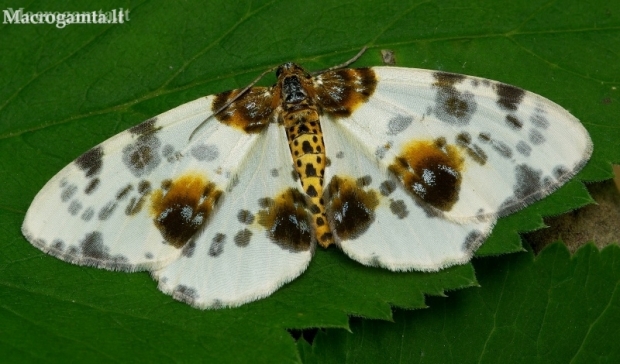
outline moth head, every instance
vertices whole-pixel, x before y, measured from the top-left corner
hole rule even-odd
[[[277,68],[276,72],[276,76],[279,80],[281,76],[285,77],[289,74],[296,74],[301,76],[304,78],[311,78],[311,75],[303,69],[303,68],[296,64],[291,62],[287,62],[287,63],[281,65]]]

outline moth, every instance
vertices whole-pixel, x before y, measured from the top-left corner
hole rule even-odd
[[[325,248],[334,245],[360,264],[383,267],[393,271],[433,271],[468,262],[490,233],[498,219],[550,194],[583,168],[592,153],[592,142],[583,125],[566,110],[544,97],[501,82],[445,72],[399,67],[333,68],[313,75],[292,62],[277,67],[277,83],[271,87],[249,87],[203,97],[156,116],[107,140],[78,157],[51,179],[34,198],[23,223],[22,233],[37,248],[67,262],[119,271],[150,271],[160,290],[199,309],[236,306],[265,297],[306,270],[317,244]]]

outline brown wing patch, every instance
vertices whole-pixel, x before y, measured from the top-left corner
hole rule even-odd
[[[268,237],[281,248],[293,252],[297,252],[306,251],[310,249],[314,238],[309,215],[306,209],[306,199],[297,189],[289,188],[274,199],[263,198],[259,200],[259,204],[264,208],[257,213],[257,222],[266,229]]]
[[[445,144],[445,139],[435,141],[421,140],[411,142],[403,148],[400,154],[389,168],[403,184],[406,189],[421,200],[442,211],[449,211],[459,198],[460,185],[462,179],[461,175],[464,159],[456,145]]]
[[[379,198],[378,193],[374,190],[364,190],[364,184],[350,178],[345,178],[334,176],[326,188],[327,200],[326,211],[326,215],[337,241],[354,239],[362,235],[368,229],[375,219],[375,210],[379,203]]]
[[[160,231],[166,242],[177,248],[182,248],[195,233],[205,225],[222,193],[213,183],[208,181],[205,176],[197,173],[187,173],[171,181],[167,189],[156,189],[151,196],[151,214],[154,218],[154,223]]]
[[[215,115],[216,119],[225,124],[239,129],[249,133],[258,133],[268,126],[274,111],[278,105],[279,98],[274,96],[271,88],[261,87],[253,87],[217,114]],[[236,97],[241,90],[232,90],[216,95],[212,105],[212,111],[217,112],[231,100]]]
[[[349,117],[355,109],[368,100],[370,96],[374,93],[377,83],[376,75],[371,68],[361,68],[359,69],[343,69],[326,72],[320,75],[315,78],[315,87],[317,104],[319,104],[322,112],[335,117]]]

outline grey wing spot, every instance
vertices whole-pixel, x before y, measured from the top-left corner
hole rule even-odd
[[[524,164],[520,164],[515,167],[515,175],[516,183],[513,187],[513,191],[514,195],[505,200],[500,207],[499,214],[501,217],[509,214],[540,198],[546,193],[543,185],[542,170],[536,170],[529,166]]]
[[[119,201],[121,201],[128,197],[129,194],[133,187],[131,184],[128,184],[127,186],[121,189],[117,192],[116,199]]]
[[[82,207],[82,204],[77,200],[72,200],[68,208],[69,213],[74,216],[78,214]]]
[[[462,93],[453,88],[450,90],[439,90],[436,95],[434,113],[440,120],[453,125],[467,125],[471,119],[477,108],[477,104],[474,99],[474,95],[469,92]]]
[[[71,246],[67,249],[67,251],[65,255],[66,256],[70,258],[72,258],[76,257],[80,255],[80,250],[77,248],[79,247]]]
[[[364,175],[366,176],[359,177],[356,181],[357,186],[360,187],[365,187],[371,185],[372,181],[372,177],[369,175]]]
[[[95,213],[93,208],[91,207],[89,207],[82,213],[81,218],[82,220],[86,221],[90,221],[90,220],[94,215]]]
[[[216,160],[219,156],[219,152],[216,145],[198,145],[191,149],[191,155],[198,160],[208,162]]]
[[[469,156],[478,164],[482,165],[486,164],[488,157],[484,151],[476,144],[471,144],[472,138],[470,134],[466,132],[462,132],[457,135],[456,139],[456,143],[460,146],[464,148]],[[482,132],[479,137],[483,134]]]
[[[522,128],[523,124],[523,122],[513,115],[507,115],[505,120],[506,120],[507,125],[512,129],[514,130],[518,130]]]
[[[396,183],[390,180],[386,180],[380,184],[379,191],[383,196],[387,196],[391,194],[396,188]]]
[[[196,246],[196,245],[195,241],[192,240],[185,245],[182,250],[182,255],[185,257],[190,258],[193,256]]]
[[[217,299],[214,299],[210,305],[208,306],[214,309],[219,309],[224,307],[224,305],[221,300]]]
[[[544,189],[548,190],[552,189],[555,184],[555,183],[551,177],[546,176],[546,177],[543,178],[542,186],[543,184]]]
[[[259,198],[258,201],[259,206],[264,209],[269,208],[270,208],[275,205],[275,201],[271,198],[267,197],[262,197],[264,198]]]
[[[548,128],[550,123],[549,122],[547,118],[539,112],[531,116],[530,120],[534,126],[539,128],[544,129]]]
[[[50,247],[51,250],[55,250],[56,252],[60,253],[64,250],[65,244],[62,240],[57,239],[53,241]]]
[[[406,129],[413,122],[413,118],[407,116],[399,115],[389,120],[388,125],[388,130],[387,135],[396,135],[400,133]]]
[[[223,250],[226,238],[226,235],[221,233],[217,233],[214,237],[213,239],[208,253],[210,257],[216,258],[220,256],[223,252]]]
[[[102,167],[103,161],[103,150],[101,146],[98,146],[88,151],[79,157],[74,161],[79,168],[84,171],[87,178],[94,176],[99,173]]]
[[[517,110],[519,105],[524,97],[525,91],[517,87],[506,84],[501,83],[497,83],[494,88],[498,97],[497,103],[503,110],[513,111]]]
[[[100,210],[98,216],[99,220],[107,220],[112,214],[115,210],[117,206],[118,206],[116,202],[112,201],[110,201]]]
[[[462,247],[462,250],[467,253],[470,254],[474,252],[479,248],[486,238],[482,232],[478,230],[472,230],[466,237]]]
[[[545,142],[545,137],[536,129],[530,129],[529,135],[529,139],[531,143],[535,145],[539,145]]]
[[[96,266],[119,270],[128,268],[129,263],[127,258],[121,255],[111,256],[109,253],[109,248],[104,245],[103,239],[101,233],[97,231],[93,231],[85,236],[85,237],[80,243],[79,249],[80,247],[82,258],[79,263]],[[66,254],[72,258],[79,256],[79,250],[70,248]]]
[[[235,235],[234,240],[235,244],[240,247],[245,247],[249,245],[251,239],[252,233],[251,231],[247,229],[242,229],[244,230],[241,230]]]
[[[161,127],[155,128],[155,124],[158,118],[154,117],[152,118],[147,120],[129,129],[130,134],[139,135],[137,136],[151,135],[155,133],[159,130],[161,129]]]
[[[391,201],[390,205],[390,209],[392,213],[400,219],[403,219],[407,217],[409,213],[405,204],[403,200],[397,200],[395,201]]]
[[[542,171],[534,169],[529,166],[523,164],[517,166],[515,171],[517,183],[514,187],[515,196],[521,199],[525,199],[536,194],[540,193],[541,185]]]
[[[468,124],[477,108],[477,104],[473,94],[467,91],[462,93],[456,89],[455,85],[463,81],[466,77],[462,75],[453,74],[441,72],[435,72],[433,75],[436,81],[433,86],[437,88],[435,99],[435,105],[433,110],[436,116],[442,121],[450,124],[463,126]]]
[[[238,212],[237,217],[238,221],[242,223],[242,224],[249,225],[253,223],[255,218],[255,217],[249,210],[245,210],[243,209]]]
[[[168,144],[162,149],[162,154],[166,160],[170,163],[176,162],[182,158],[182,154],[180,152],[176,151],[172,145]]]
[[[78,189],[76,185],[75,185],[72,184],[67,186],[62,190],[61,195],[61,200],[62,202],[66,202],[70,200],[68,199],[71,199],[77,190]]]
[[[190,305],[194,303],[198,297],[197,291],[193,288],[183,285],[177,285],[174,289],[172,293],[172,297],[177,300],[190,304]]]
[[[84,193],[89,194],[91,194],[96,190],[100,183],[100,179],[98,178],[93,178],[88,184],[84,190]]]
[[[142,180],[138,185],[138,192],[143,195],[149,193],[151,190],[151,186],[150,182],[146,180]]]
[[[160,164],[161,160],[159,153],[159,149],[161,146],[161,142],[152,134],[143,134],[135,142],[124,147],[122,153],[123,155],[122,160],[132,174],[137,177],[141,177],[149,174]]]
[[[29,241],[31,241],[33,245],[43,250],[45,249],[46,244],[45,240],[41,239],[31,239],[32,236],[31,235],[27,237]]]
[[[512,154],[512,151],[510,147],[506,144],[500,141],[494,140],[492,144],[493,149],[499,153],[502,157],[507,158],[511,158]]]
[[[109,255],[108,253],[109,247],[104,246],[102,236],[100,232],[95,231],[87,235],[82,241],[80,245],[82,252],[83,256],[99,260],[103,260]]]
[[[523,141],[519,141],[516,146],[516,150],[521,154],[527,157],[529,157],[531,152],[531,148],[527,143]]]
[[[164,146],[162,150],[162,155],[167,158],[172,156],[174,152],[174,148],[172,145],[168,144]]]
[[[375,156],[380,159],[383,159],[388,151],[390,150],[394,142],[388,141],[385,145],[378,147],[375,152]]]
[[[471,141],[471,136],[470,134],[466,132],[461,132],[463,133],[459,133],[456,138],[456,143],[462,146],[468,145]]]
[[[569,169],[562,165],[559,165],[553,168],[553,175],[558,181],[562,182],[569,178],[570,178],[571,172]]]

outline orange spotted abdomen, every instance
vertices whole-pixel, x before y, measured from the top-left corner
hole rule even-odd
[[[332,235],[325,216],[325,208],[323,198],[323,185],[326,162],[325,147],[318,113],[312,106],[286,113],[283,118],[286,129],[289,145],[294,164],[295,170],[300,179],[304,191],[310,200],[310,208],[318,242],[325,247],[329,246],[333,241]]]

